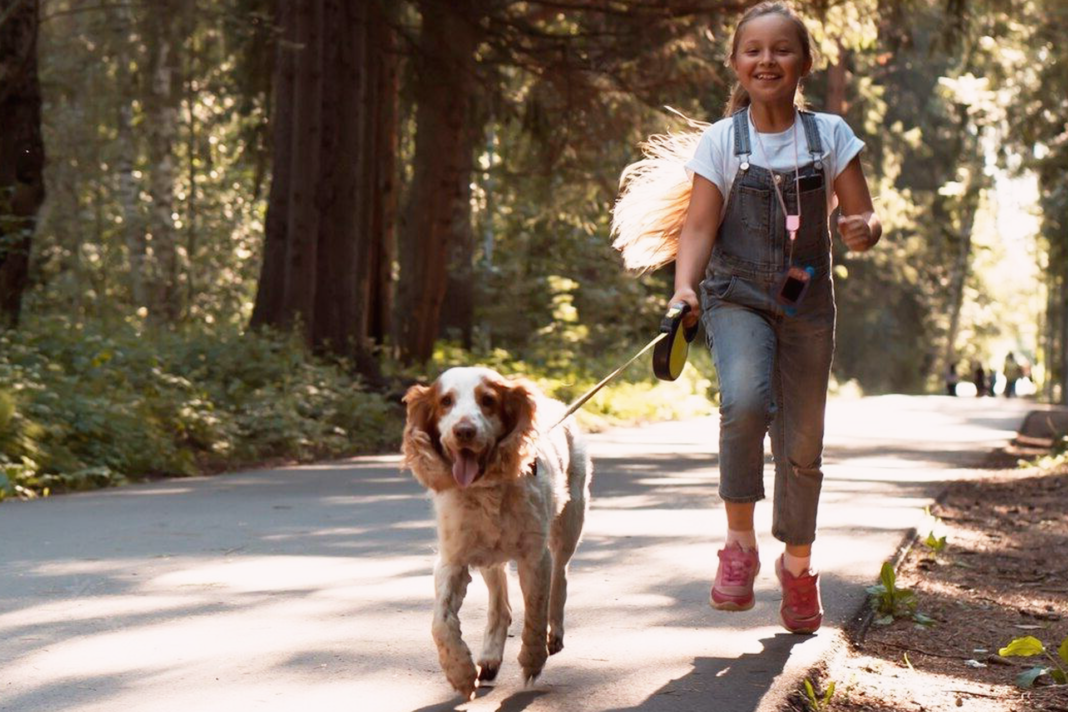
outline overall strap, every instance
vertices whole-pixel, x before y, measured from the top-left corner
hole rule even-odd
[[[744,155],[748,157],[752,152],[748,127],[748,107],[739,110],[732,115],[733,126],[734,130],[734,155]]]
[[[815,115],[811,112],[807,111],[799,111],[804,129],[809,150],[817,167],[822,167],[821,157],[823,152],[822,144],[816,123]]]

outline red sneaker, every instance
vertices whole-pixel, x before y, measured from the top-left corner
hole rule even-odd
[[[722,549],[718,553],[720,561],[710,595],[710,605],[716,609],[728,611],[743,611],[753,607],[755,600],[753,589],[754,581],[760,569],[759,553],[754,550],[744,550],[739,544],[735,543]]]
[[[820,595],[818,574],[808,572],[796,577],[784,568],[782,555],[776,561],[776,574],[782,586],[783,597],[780,609],[781,620],[785,628],[793,633],[804,634],[814,633],[821,625],[823,612]]]

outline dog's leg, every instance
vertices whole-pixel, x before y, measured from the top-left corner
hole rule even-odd
[[[519,656],[519,661],[523,669],[525,682],[532,683],[541,672],[548,656],[547,643],[547,620],[552,564],[550,552],[545,548],[539,557],[518,561],[519,578],[525,605],[522,647]]]
[[[560,652],[564,646],[564,611],[567,595],[567,567],[580,541],[588,504],[589,473],[591,466],[584,449],[572,443],[572,448],[568,479],[570,499],[552,525],[550,542],[553,558],[552,580],[550,593],[548,650],[550,655]]]
[[[477,685],[476,678],[477,672],[469,648],[462,639],[459,612],[471,578],[467,566],[449,564],[439,561],[435,569],[435,579],[436,597],[432,633],[438,650],[440,663],[447,678],[454,688],[467,699],[472,699]]]
[[[567,595],[567,567],[577,547],[579,536],[574,532],[581,532],[585,511],[583,504],[571,500],[561,513],[560,518],[555,524],[560,528],[559,535],[552,537],[551,543],[552,553],[552,571],[548,618],[549,627],[548,650],[550,656],[559,652],[564,648],[564,611]]]
[[[504,564],[482,568],[481,572],[489,591],[488,614],[487,626],[484,637],[483,650],[478,664],[479,670],[478,678],[482,681],[492,681],[496,677],[502,661],[504,648],[511,619],[511,609],[508,596],[507,583],[507,575]]]

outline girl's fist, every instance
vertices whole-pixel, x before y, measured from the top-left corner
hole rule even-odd
[[[874,245],[876,241],[867,216],[863,214],[859,215],[839,215],[837,224],[839,233],[849,249],[856,251],[866,251]]]

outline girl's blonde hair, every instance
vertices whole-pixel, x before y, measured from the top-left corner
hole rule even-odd
[[[693,183],[684,166],[694,155],[703,131],[709,124],[693,120],[679,114],[693,130],[681,133],[669,133],[650,136],[640,147],[645,157],[623,169],[620,180],[620,191],[614,207],[611,230],[614,248],[620,251],[627,269],[642,272],[655,269],[673,261],[676,257],[679,238],[687,213]],[[810,34],[799,16],[785,2],[762,2],[748,9],[737,26],[732,41],[730,59],[734,59],[742,29],[750,20],[770,14],[780,14],[795,23],[806,63],[813,60],[814,50]],[[728,116],[751,103],[748,94],[738,83],[733,90],[726,112]],[[805,107],[799,90],[796,100],[800,109]]]
[[[640,145],[644,158],[627,166],[620,176],[620,192],[614,207],[611,232],[614,237],[613,246],[622,253],[625,268],[642,272],[658,268],[674,260],[677,252],[678,240],[686,217],[692,185],[691,180],[684,166],[694,155],[703,131],[709,124],[690,119],[677,112],[693,131],[653,135]]]
[[[796,30],[806,64],[811,67],[814,60],[815,50],[811,36],[805,24],[796,12],[786,2],[762,2],[748,9],[736,27],[732,39],[728,64],[732,64],[736,56],[743,28],[752,20],[769,15],[779,15],[790,21]],[[735,83],[724,116],[729,116],[750,104],[750,97],[739,81]],[[794,99],[799,109],[804,109],[804,100],[800,86]]]

